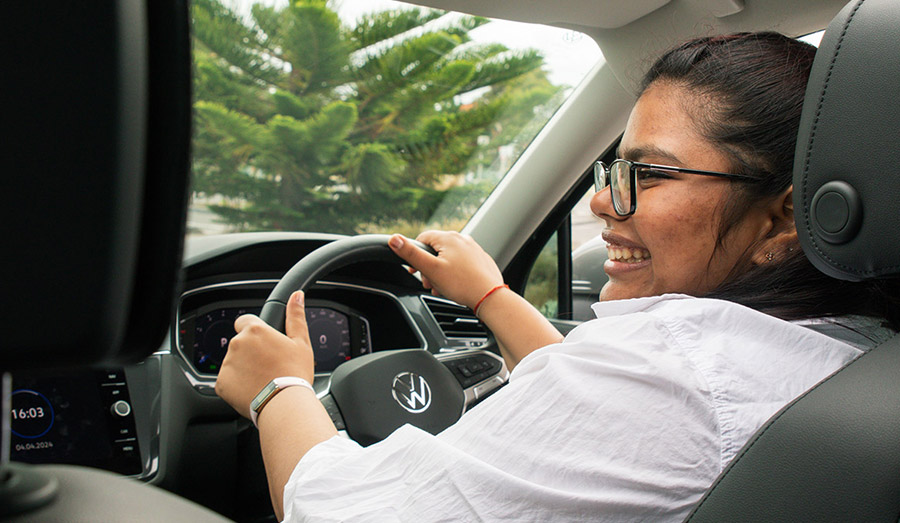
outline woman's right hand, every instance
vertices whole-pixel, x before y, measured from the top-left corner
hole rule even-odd
[[[423,286],[434,294],[443,296],[460,304],[473,308],[486,293],[495,287],[503,284],[503,277],[495,262],[471,237],[456,232],[434,231],[425,231],[415,239],[431,246],[437,252],[435,256],[417,247],[400,234],[394,235],[389,240],[390,248],[412,267],[411,273],[417,271],[421,273]]]

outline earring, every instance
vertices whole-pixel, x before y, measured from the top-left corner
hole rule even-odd
[[[771,262],[772,261],[773,261],[775,257],[773,252],[769,251],[771,252],[767,252],[765,256],[767,261]]]

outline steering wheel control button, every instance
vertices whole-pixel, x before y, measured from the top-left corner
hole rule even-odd
[[[337,405],[334,399],[330,394],[320,400],[326,411],[330,417],[337,430],[345,430],[346,428],[343,418]]]
[[[359,321],[360,331],[360,341],[359,354],[367,354],[371,352],[370,344],[369,339],[369,332],[368,321],[360,317],[360,323]]]
[[[847,243],[855,237],[862,223],[862,202],[860,196],[853,186],[843,181],[831,181],[821,186],[814,196],[810,208],[810,219],[817,234],[824,240],[833,244],[840,244]]]
[[[131,407],[129,403],[123,400],[119,400],[114,403],[110,408],[111,412],[114,416],[121,417],[127,417],[131,412]]]
[[[394,377],[392,385],[392,394],[394,399],[403,408],[411,413],[416,414],[423,412],[430,407],[432,399],[432,395],[430,387],[425,378],[414,373],[410,372],[403,372]]]
[[[474,395],[477,400],[483,399],[503,385],[504,381],[500,376],[495,376],[487,381],[474,387]]]
[[[502,366],[501,362],[496,359],[484,354],[477,355],[444,361],[444,365],[452,372],[459,382],[462,387],[467,389],[491,377],[496,374],[501,370]]]

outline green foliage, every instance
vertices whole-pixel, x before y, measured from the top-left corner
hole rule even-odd
[[[216,198],[217,203],[208,207],[238,230],[314,230],[350,233],[423,223],[437,218],[453,224],[470,215],[491,190],[495,181],[484,177],[461,185],[461,176],[474,159],[479,171],[489,170],[497,158],[499,146],[513,143],[534,114],[533,106],[550,100],[557,91],[541,69],[543,58],[535,51],[512,52],[500,44],[471,45],[467,32],[488,22],[478,17],[445,18],[442,11],[419,9],[382,11],[362,16],[353,27],[346,27],[325,0],[294,0],[284,8],[253,5],[246,20],[216,0],[192,1],[195,69],[195,135],[193,170],[195,194]],[[472,104],[460,106],[457,95],[485,87],[485,93]]]
[[[242,23],[238,16],[215,0],[194,0],[192,4],[193,28],[195,41],[228,64],[240,69],[242,74],[266,83],[277,83],[283,76],[283,71],[276,62],[266,59],[264,43],[260,42],[256,31]]]
[[[355,50],[362,49],[393,38],[405,32],[423,25],[442,16],[443,12],[436,10],[389,10],[375,13],[365,14],[358,19],[355,26],[350,30],[348,39]]]
[[[557,239],[555,233],[539,254],[529,273],[524,294],[525,299],[537,308],[545,316],[549,318],[557,318],[558,306],[558,294],[557,289],[558,280]]]

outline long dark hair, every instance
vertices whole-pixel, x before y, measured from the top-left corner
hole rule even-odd
[[[656,82],[670,82],[692,93],[691,110],[699,131],[730,160],[733,172],[751,176],[751,181],[732,182],[732,191],[724,204],[717,245],[721,248],[725,237],[754,206],[769,204],[791,185],[794,152],[806,85],[816,50],[813,46],[774,32],[736,34],[695,39],[667,52],[653,65],[642,82],[641,94]],[[768,264],[737,266],[723,283],[706,295],[736,302],[786,320],[840,316],[856,314],[883,318],[893,330],[900,330],[900,280],[894,279],[862,282],[847,282],[830,278],[816,269],[803,254],[798,243],[785,252],[778,253]]]

